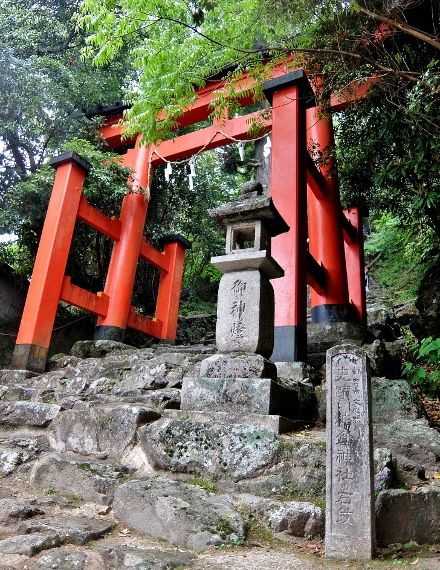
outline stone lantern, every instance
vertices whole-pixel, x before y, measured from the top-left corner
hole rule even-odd
[[[221,353],[242,352],[261,355],[267,358],[271,355],[273,348],[274,314],[274,294],[270,280],[284,275],[283,270],[271,256],[271,238],[289,229],[268,196],[260,196],[254,191],[238,200],[224,205],[209,212],[212,217],[226,229],[226,248],[225,255],[212,258],[211,263],[223,273],[219,286],[216,337],[217,350]]]
[[[276,365],[268,359],[273,350],[274,332],[274,294],[270,279],[284,276],[283,270],[271,256],[271,238],[289,229],[269,197],[255,192],[248,192],[240,199],[210,211],[210,215],[226,229],[226,255],[215,257],[210,261],[224,273],[219,284],[216,339],[218,353],[204,359],[201,363],[199,377],[184,377],[181,395],[181,410],[224,415],[222,421],[264,425],[279,432],[291,430],[294,424],[291,420],[296,419],[298,410],[298,394],[287,386],[278,383]]]

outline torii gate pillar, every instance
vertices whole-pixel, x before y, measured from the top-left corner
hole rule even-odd
[[[272,106],[272,152],[270,182],[270,191],[274,204],[290,228],[289,231],[274,238],[272,244],[272,255],[285,271],[285,277],[273,281],[275,304],[274,350],[271,357],[272,361],[306,361],[307,357],[307,187],[306,142],[306,108],[315,104],[313,92],[303,69],[263,83],[263,90]]]

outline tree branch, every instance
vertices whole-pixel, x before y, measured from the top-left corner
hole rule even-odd
[[[427,43],[440,51],[440,42],[438,38],[406,23],[383,15],[372,12],[366,8],[358,4],[357,7],[361,13],[377,21],[383,22],[404,32],[418,39],[423,42]]]
[[[217,46],[249,55],[271,52],[286,53],[310,53],[338,55],[342,57],[354,59],[367,63],[373,66],[383,72],[396,75],[413,83],[419,83],[431,91],[438,91],[435,87],[429,83],[420,79],[420,72],[416,72],[404,71],[387,67],[372,59],[359,53],[348,51],[323,48],[286,48],[266,47],[253,50],[249,50],[227,45],[203,33],[194,26],[183,21],[162,15],[161,14],[160,18],[182,26],[192,31]]]

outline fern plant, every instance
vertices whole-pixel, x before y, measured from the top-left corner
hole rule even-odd
[[[410,385],[419,387],[426,395],[440,397],[440,338],[427,337],[411,345],[409,351],[414,361],[407,362],[402,372],[406,377]]]

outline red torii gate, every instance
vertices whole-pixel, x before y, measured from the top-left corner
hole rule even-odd
[[[316,108],[312,89],[303,70],[289,71],[289,63],[285,62],[273,68],[270,79],[264,83],[263,90],[272,107],[271,119],[259,111],[242,116],[215,121],[211,126],[150,146],[141,145],[141,135],[131,140],[123,139],[122,108],[108,109],[101,133],[111,148],[119,149],[132,145],[123,156],[123,164],[133,170],[129,191],[124,198],[119,219],[109,218],[88,204],[81,189],[90,165],[75,153],[66,153],[50,161],[57,171],[13,357],[12,367],[40,371],[44,370],[58,302],[62,300],[82,308],[98,316],[95,338],[122,341],[127,327],[170,341],[175,340],[185,250],[189,242],[174,235],[159,252],[145,240],[143,233],[148,205],[148,190],[155,167],[165,161],[182,160],[198,152],[229,144],[233,141],[249,139],[249,123],[255,120],[268,132],[272,131],[272,147],[270,192],[276,206],[291,229],[273,240],[272,255],[284,269],[286,276],[273,282],[275,293],[275,345],[272,361],[305,361],[307,357],[306,326],[307,282],[311,285],[312,322],[365,321],[365,296],[361,220],[355,207],[342,213],[337,181],[330,161],[318,169],[307,150],[308,143],[323,150],[333,146],[332,122]],[[104,291],[94,294],[73,285],[64,273],[77,218],[115,241]],[[130,303],[139,256],[159,268],[161,273],[155,316],[151,319],[138,315]],[[220,79],[197,91],[197,100],[182,114],[178,126],[183,127],[208,119],[215,93],[225,86]],[[236,92],[243,94],[238,103],[244,108],[254,102],[250,88],[256,80],[249,74],[243,74],[235,83]],[[330,110],[341,110],[348,102],[364,95],[369,83],[348,92],[348,97],[331,101]]]

